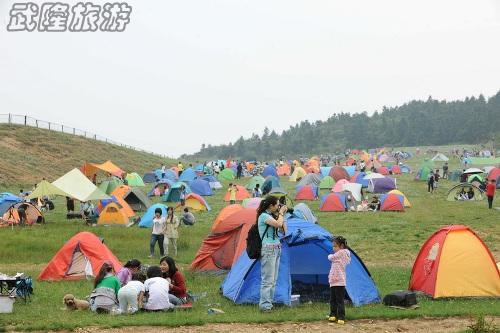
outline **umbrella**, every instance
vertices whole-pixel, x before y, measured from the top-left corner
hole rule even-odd
[[[476,174],[483,173],[483,170],[482,170],[478,168],[470,168],[466,170],[462,173],[465,174]]]

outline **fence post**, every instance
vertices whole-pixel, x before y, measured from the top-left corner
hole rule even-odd
[[[11,115],[9,112],[8,117],[8,122],[10,126],[11,123]]]
[[[61,125],[61,132],[64,133],[64,125]]]
[[[75,135],[75,128],[73,128],[73,135]]]
[[[51,130],[51,123],[49,121],[48,124],[49,130]]]
[[[24,124],[26,127],[27,123],[27,117],[25,114],[24,119]]]
[[[38,129],[38,121],[39,120],[35,119],[36,126]]]

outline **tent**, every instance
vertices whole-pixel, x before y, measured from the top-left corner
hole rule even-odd
[[[125,172],[120,168],[110,161],[109,160],[101,164],[91,163],[87,163],[87,162],[82,166],[81,171],[86,177],[91,177],[95,174],[99,173],[99,172],[108,174],[113,175],[118,177],[122,177]]]
[[[394,194],[384,194],[380,196],[380,211],[404,211],[404,198],[402,195]]]
[[[221,181],[227,180],[231,180],[235,179],[235,174],[232,169],[227,168],[219,172],[218,179]]]
[[[369,187],[368,186],[369,180],[363,178],[367,175],[366,174],[365,172],[357,172],[350,178],[350,182],[355,183],[361,184],[363,188]]]
[[[431,160],[434,162],[445,162],[449,161],[449,158],[445,156],[445,155],[441,153],[437,153]]]
[[[367,180],[368,181],[372,179],[383,178],[385,178],[385,176],[379,173],[371,172],[373,173],[367,173],[363,178],[363,180]]]
[[[332,167],[321,167],[320,170],[320,172],[323,177],[328,176],[329,176],[329,175],[331,168]]]
[[[99,205],[98,203],[97,210],[99,214],[100,214],[108,204],[113,203],[113,202],[118,204],[118,205],[128,218],[135,216],[135,212],[133,210],[124,199],[120,197],[112,196],[111,199],[106,199],[100,200]]]
[[[124,184],[116,177],[112,177],[108,179],[101,182],[101,183],[98,187],[101,191],[109,195],[110,194],[119,186]]]
[[[298,186],[296,187],[296,191],[295,200],[316,200],[318,197],[318,187],[317,187],[313,185],[307,185],[303,186]]]
[[[209,196],[213,195],[213,192],[209,182],[205,180],[197,179],[194,180],[189,183],[192,192],[202,196]]]
[[[298,166],[294,168],[294,170],[290,177],[289,176],[289,181],[295,182],[299,180],[307,174],[305,170],[302,167]]]
[[[159,177],[153,172],[149,172],[144,174],[143,178],[142,178],[144,183],[155,183]]]
[[[393,165],[390,169],[391,173],[395,175],[401,174],[402,172],[401,167],[398,165]]]
[[[243,208],[235,211],[231,214],[223,218],[213,227],[212,231],[203,242],[194,259],[191,265],[191,269],[197,271],[217,271],[230,269],[234,262],[240,255],[246,248],[246,239],[249,229],[256,221],[256,209]]]
[[[342,186],[342,191],[345,192],[347,191],[351,193],[355,201],[362,201],[363,197],[362,199],[361,193],[362,185],[357,183],[344,183]]]
[[[80,232],[67,241],[51,260],[38,276],[38,280],[45,281],[73,280],[96,276],[104,262],[110,262],[113,266],[115,271],[119,271],[122,267],[120,262],[99,238],[91,232]]]
[[[145,186],[145,185],[141,177],[136,173],[135,172],[127,174],[126,179],[128,183],[128,186],[138,187],[142,187]]]
[[[18,210],[19,208],[23,208],[26,214],[27,218],[26,225],[32,225],[36,223],[44,223],[44,219],[43,215],[40,211],[36,206],[29,202],[17,202],[10,206],[2,215],[2,219],[10,225],[18,224],[20,221]]]
[[[159,178],[165,178],[170,180],[174,182],[177,182],[179,178],[177,169],[175,167],[175,170],[171,168],[172,169],[166,169],[164,173],[165,174],[164,177],[161,177],[162,173],[161,169],[159,175],[158,179]]]
[[[12,193],[4,192],[0,194],[0,215],[2,215],[14,204],[22,201],[22,199]]]
[[[101,212],[98,219],[97,224],[100,225],[120,225],[124,226],[128,224],[129,220],[127,214],[121,208],[117,203],[112,202],[107,204]]]
[[[404,194],[400,191],[396,189],[389,191],[388,194],[395,194],[399,195],[403,197],[403,203],[405,208],[407,208],[411,207],[411,203],[410,202]]]
[[[281,187],[281,185],[278,177],[272,176],[267,176],[261,187],[262,194],[264,195],[268,194],[271,190],[272,188]]]
[[[429,160],[430,159],[425,159],[421,165],[416,175],[415,180],[420,180],[427,181],[430,173],[433,171],[434,167],[433,161]]]
[[[331,265],[327,258],[332,249],[332,235],[318,225],[296,218],[292,218],[287,221],[287,233],[281,241],[282,249],[274,298],[273,302],[291,305],[291,294],[300,294],[301,301],[314,300],[327,301],[329,294],[328,275]],[[247,253],[244,251],[232,267],[221,286],[222,294],[237,304],[249,303],[254,304],[259,302],[261,277],[260,268],[260,260],[253,260],[248,258]],[[346,298],[350,299],[355,306],[380,302],[378,290],[366,267],[353,250],[349,249],[351,253],[351,262],[346,269]]]
[[[454,186],[448,191],[446,199],[448,201],[476,201],[484,199],[483,191],[476,186],[472,184],[468,183],[461,183]]]
[[[242,206],[246,208],[251,208],[256,209],[259,207],[260,203],[262,200],[262,198],[258,197],[254,197],[256,198],[248,198],[243,200],[242,202]]]
[[[284,165],[280,165],[277,169],[277,172],[278,176],[289,176],[291,171],[291,169],[289,165],[287,164],[282,164]]]
[[[475,182],[484,183],[484,179],[481,175],[477,174],[473,174],[469,176],[468,175],[467,182],[470,183]]]
[[[331,168],[329,175],[337,182],[342,179],[344,179],[349,180],[350,178],[348,173],[343,167],[337,166],[335,166]]]
[[[411,168],[409,166],[405,165],[400,165],[401,173],[409,173],[411,172]]]
[[[264,169],[262,173],[262,176],[265,177],[271,176],[278,177],[278,174],[276,168],[272,165],[267,165]]]
[[[151,227],[153,223],[153,219],[155,215],[155,210],[159,207],[162,211],[162,216],[166,217],[167,215],[167,208],[168,207],[163,204],[158,203],[150,206],[141,218],[139,223],[139,227],[147,228]]]
[[[212,231],[216,229],[221,222],[230,215],[245,208],[242,205],[238,204],[232,204],[222,208],[217,216],[214,221],[211,229]]]
[[[436,232],[424,243],[414,263],[408,289],[423,292],[434,298],[447,297],[500,297],[500,273],[491,252],[483,241],[469,227],[462,225],[451,225],[442,228]]]
[[[308,221],[312,223],[317,223],[318,221],[317,217],[315,216],[311,210],[305,203],[301,202],[302,203],[299,203],[293,207],[293,217]]]
[[[79,169],[75,168],[59,178],[51,184],[63,191],[68,196],[83,202],[84,201],[96,200],[105,199],[109,199],[109,196],[103,192],[92,183]]]
[[[251,197],[247,190],[242,186],[238,185],[237,184],[237,189],[238,189],[236,193],[236,201],[241,201],[247,198],[249,198]],[[224,201],[229,202],[230,200],[230,194],[231,193],[227,192],[224,197]]]
[[[181,189],[183,185],[185,189],[185,193],[187,194],[192,192],[190,187],[185,183],[179,181],[172,185],[168,191],[166,192],[162,198],[163,201],[168,202],[180,202],[180,199]]]
[[[396,179],[388,177],[384,177],[386,178],[379,178],[371,179],[368,186],[367,190],[372,193],[386,193],[391,190],[396,189]]]
[[[500,168],[495,167],[491,169],[488,174],[488,180],[495,180],[496,182],[496,187],[497,189],[500,188]]]
[[[389,175],[389,169],[387,167],[383,166],[380,167],[376,169],[377,173],[378,173],[385,176],[388,175]]]
[[[259,184],[260,188],[262,188],[262,186],[265,180],[265,178],[259,175],[254,175],[256,176],[251,177],[245,188],[251,191],[255,188],[256,184]]]
[[[344,185],[349,183],[349,181],[345,179],[340,179],[342,180],[337,181],[332,189],[333,192],[342,192],[344,188]]]
[[[192,181],[197,178],[197,174],[195,170],[192,168],[188,168],[183,171],[178,180],[178,181],[185,182],[187,183]]]
[[[185,206],[181,206],[179,202],[176,208],[178,209],[182,209],[185,207],[191,208],[192,210],[201,211],[210,211],[211,209],[207,202],[199,195],[195,193],[190,193],[186,195],[185,202]]]
[[[324,176],[321,180],[319,186],[320,189],[330,189],[334,186],[335,182],[332,177],[327,175],[328,176]]]
[[[300,186],[310,185],[319,186],[320,182],[321,184],[321,179],[320,175],[314,173],[310,173],[306,175],[299,181],[297,185]]]
[[[41,198],[45,196],[55,195],[66,196],[66,193],[47,181],[46,180],[42,180],[38,185],[37,183],[36,189],[28,196],[25,198],[28,199]]]
[[[136,187],[132,187],[125,185],[121,185],[114,190],[111,194],[117,197],[124,199],[131,208],[135,211],[141,211],[145,210],[151,206],[151,202],[147,197],[141,190]]]
[[[147,196],[149,197],[158,196],[162,196],[167,190],[173,186],[174,182],[166,178],[164,178],[159,180],[153,185],[152,189],[148,192]]]
[[[321,198],[320,211],[331,212],[344,212],[347,210],[346,201],[346,197],[344,194],[340,193],[330,193],[325,195]]]
[[[348,177],[349,177],[353,176],[356,171],[356,166],[343,166],[343,167],[346,171],[348,173]]]
[[[214,189],[219,189],[223,187],[216,177],[212,175],[205,175],[199,178],[199,179],[203,180],[208,181],[211,188]]]

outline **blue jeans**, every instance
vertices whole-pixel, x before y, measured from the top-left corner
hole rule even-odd
[[[160,256],[164,256],[164,244],[163,246],[164,240],[164,235],[161,235],[151,234],[150,247],[150,255],[153,256],[154,254],[154,250],[155,244],[157,241],[159,246],[160,252]]]
[[[274,296],[275,288],[279,270],[279,266],[281,253],[281,247],[278,245],[263,245],[261,252],[261,280],[260,295],[259,308],[262,310],[269,310],[273,307],[272,303]]]

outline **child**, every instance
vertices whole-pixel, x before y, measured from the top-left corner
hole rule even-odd
[[[230,195],[230,204],[235,204],[236,202],[236,192],[238,191],[237,186],[236,184],[230,183],[229,186],[228,191]]]
[[[136,272],[132,274],[132,280],[119,290],[118,295],[119,306],[120,310],[119,313],[128,313],[132,314],[138,311],[142,307],[143,299],[145,288],[144,283],[145,279],[145,275],[141,272]]]
[[[256,184],[252,194],[253,199],[254,198],[261,197],[262,195],[262,193],[260,189],[260,184]]]
[[[334,254],[328,255],[328,260],[332,262],[329,274],[330,294],[330,314],[327,320],[341,324],[345,324],[345,311],[344,304],[346,280],[346,267],[350,262],[350,253],[347,247],[347,242],[345,238],[340,235],[333,240],[333,248]]]
[[[148,279],[144,283],[145,290],[148,294],[148,300],[144,305],[144,309],[151,311],[158,311],[165,310],[169,309],[173,307],[169,300],[169,282],[162,277],[162,272],[160,266],[150,266],[147,271],[147,275]]]

